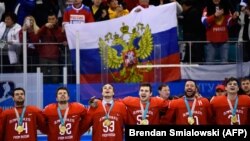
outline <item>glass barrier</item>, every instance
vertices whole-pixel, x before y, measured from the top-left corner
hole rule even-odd
[[[249,76],[248,71],[247,62],[249,62],[249,53],[245,51],[246,46],[244,46],[244,42],[232,41],[225,43],[215,44],[211,44],[207,42],[199,41],[180,41],[178,42],[180,53],[180,64],[181,71],[186,72],[186,76],[181,79],[192,78],[190,73],[194,70],[197,76],[201,75],[205,75],[208,73],[211,75],[217,75],[218,73],[226,73],[222,70],[226,69],[231,69],[231,71],[227,71],[226,76],[234,76],[238,77]],[[50,57],[54,59],[43,58],[41,53],[38,52],[37,48],[42,45],[46,45],[46,43],[29,43],[27,50],[27,73],[32,73],[39,72],[43,73],[43,84],[72,84],[76,83],[76,78],[75,67],[72,62],[72,54],[75,55],[74,51],[71,52],[68,47],[60,43],[51,43],[47,44],[48,45],[56,45],[58,48],[58,54]],[[3,45],[4,43],[0,43],[2,47],[0,50],[1,57],[0,58],[0,74],[2,75],[6,73],[24,73],[23,54],[21,48],[18,57],[18,62],[11,65],[9,61],[11,57],[9,54],[7,47]],[[153,45],[154,49],[153,55],[155,59],[152,63],[155,65],[167,65],[161,63],[161,59],[159,59],[162,51],[162,48],[160,44]],[[102,60],[101,64],[101,83],[109,82],[110,77],[108,74],[111,70],[104,65]],[[169,66],[153,66],[153,73],[155,82],[162,82],[162,72],[160,67],[171,67]],[[108,57],[108,53],[107,49],[104,49],[102,55]],[[97,64],[89,64],[94,66]],[[85,68],[81,67],[81,71]]]

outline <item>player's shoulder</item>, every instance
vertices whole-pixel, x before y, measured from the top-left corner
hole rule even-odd
[[[69,104],[74,108],[85,108],[85,106],[81,103],[77,102],[73,102]]]
[[[225,101],[227,104],[227,97],[224,95],[220,96],[213,96],[210,101],[210,103],[212,106],[217,105],[224,105]]]
[[[3,110],[1,114],[2,116],[6,116],[6,115],[14,113],[14,109],[12,108],[7,109]]]
[[[244,95],[238,95],[239,99],[239,102],[240,100],[242,104],[243,103],[247,105],[250,105],[250,97],[248,95],[242,94]]]
[[[185,102],[184,103],[184,99],[182,96],[181,98],[175,99],[173,99],[169,101],[169,105],[171,108],[175,108],[179,106],[182,106]]]
[[[114,103],[116,105],[121,106],[125,106],[125,105],[121,100],[117,99],[117,101],[115,98]]]
[[[56,103],[52,103],[47,105],[46,105],[44,109],[45,113],[47,111],[56,110],[57,108],[57,104]]]
[[[26,105],[27,110],[33,111],[36,112],[38,112],[42,110],[36,106],[32,105],[28,105],[27,107]]]
[[[128,96],[123,99],[123,103],[127,106],[130,106],[137,105],[137,103],[141,100],[137,97]]]

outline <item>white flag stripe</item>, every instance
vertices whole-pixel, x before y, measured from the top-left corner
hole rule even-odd
[[[65,26],[68,42],[70,49],[75,49],[76,45],[75,44],[75,38],[77,30],[79,32],[81,49],[82,48],[87,49],[98,48],[98,44],[99,38],[104,38],[104,37],[108,32],[121,34],[120,29],[122,25],[122,23],[124,23],[130,27],[130,32],[132,27],[134,27],[140,22],[144,24],[148,24],[150,26],[152,34],[157,33],[170,29],[174,27],[177,27],[176,9],[176,4],[174,3],[169,3],[171,4],[167,4],[155,7],[151,7],[146,9],[144,9],[140,12],[136,13],[131,13],[125,16],[118,18],[110,20],[99,22],[90,23],[82,24],[66,24]],[[176,19],[176,20],[169,20],[171,19]],[[156,25],[161,25],[163,26],[158,26]]]

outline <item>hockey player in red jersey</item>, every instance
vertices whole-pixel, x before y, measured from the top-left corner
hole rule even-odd
[[[93,131],[92,134],[92,141],[123,141],[123,131],[124,125],[127,119],[127,115],[126,106],[120,101],[113,98],[114,94],[115,94],[113,86],[110,84],[105,84],[102,88],[102,100],[95,100],[95,106],[90,106],[90,107],[87,114],[87,118],[82,125],[83,129],[82,130],[85,131],[90,127],[92,126]],[[87,128],[84,129],[84,127],[89,127]]]
[[[169,108],[167,112],[166,113],[166,121],[168,124],[187,125],[203,125],[210,124],[212,114],[210,104],[208,100],[208,99],[199,96],[199,97],[195,95],[197,92],[197,88],[196,83],[192,80],[187,80],[185,84],[185,95],[181,98],[170,101]]]
[[[226,95],[219,96],[215,96],[211,99],[210,104],[211,102],[212,111],[214,114],[214,123],[218,125],[242,125],[249,124],[250,118],[250,97],[246,95],[242,94],[238,94],[239,88],[239,83],[237,79],[232,77],[227,80],[225,86],[226,91]]]
[[[37,141],[37,129],[40,129],[43,133],[45,128],[44,125],[45,125],[45,121],[41,110],[34,106],[29,106],[24,105],[25,101],[25,91],[24,89],[19,87],[20,88],[15,88],[13,92],[13,98],[15,106],[13,108],[3,111],[1,115],[0,126],[0,131],[2,131],[0,136],[0,140],[3,141]]]
[[[127,106],[128,116],[128,124],[133,125],[155,125],[160,124],[160,113],[161,111],[164,112],[167,110],[168,104],[168,100],[164,100],[160,98],[156,97],[152,97],[152,88],[151,84],[147,83],[142,83],[141,85],[140,83],[139,93],[139,97],[132,97],[130,96],[126,97],[122,100],[125,105]]]
[[[57,90],[56,95],[56,99],[58,103],[55,103],[47,105],[44,110],[43,113],[45,115],[45,119],[47,124],[47,129],[48,141],[80,141],[81,134],[80,131],[80,122],[82,122],[86,116],[86,112],[87,112],[86,108],[81,104],[76,102],[69,103],[69,94],[67,88],[63,87],[59,87]]]

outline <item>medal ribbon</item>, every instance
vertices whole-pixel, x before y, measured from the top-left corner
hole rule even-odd
[[[148,101],[147,101],[145,109],[144,108],[142,103],[141,102],[140,100],[140,104],[142,115],[142,120],[146,119],[146,116],[148,112],[149,108],[149,106],[150,102]]]
[[[238,96],[236,96],[236,98],[235,102],[234,107],[233,107],[231,102],[229,98],[227,98],[228,103],[233,116],[237,115],[236,114],[236,112],[238,104]]]
[[[106,108],[104,102],[102,102],[102,105],[104,109],[105,113],[106,120],[107,119],[109,119],[109,116],[112,109],[114,105],[114,101],[111,101],[111,105],[108,111],[108,113]],[[107,102],[106,104],[108,104]]]
[[[21,114],[21,117],[20,117],[18,112],[16,108],[14,108],[16,116],[17,122],[18,120],[18,125],[21,126],[22,126],[24,116],[26,109],[26,107],[24,107]]]
[[[193,115],[194,110],[196,103],[196,97],[194,100],[192,104],[192,106],[191,110],[187,99],[186,96],[184,98],[185,104],[189,114],[189,117],[192,117]]]
[[[67,107],[65,113],[64,114],[64,118],[62,118],[62,114],[60,109],[58,106],[57,110],[59,117],[61,125],[64,125],[67,118],[68,113],[69,109],[69,107]]]

